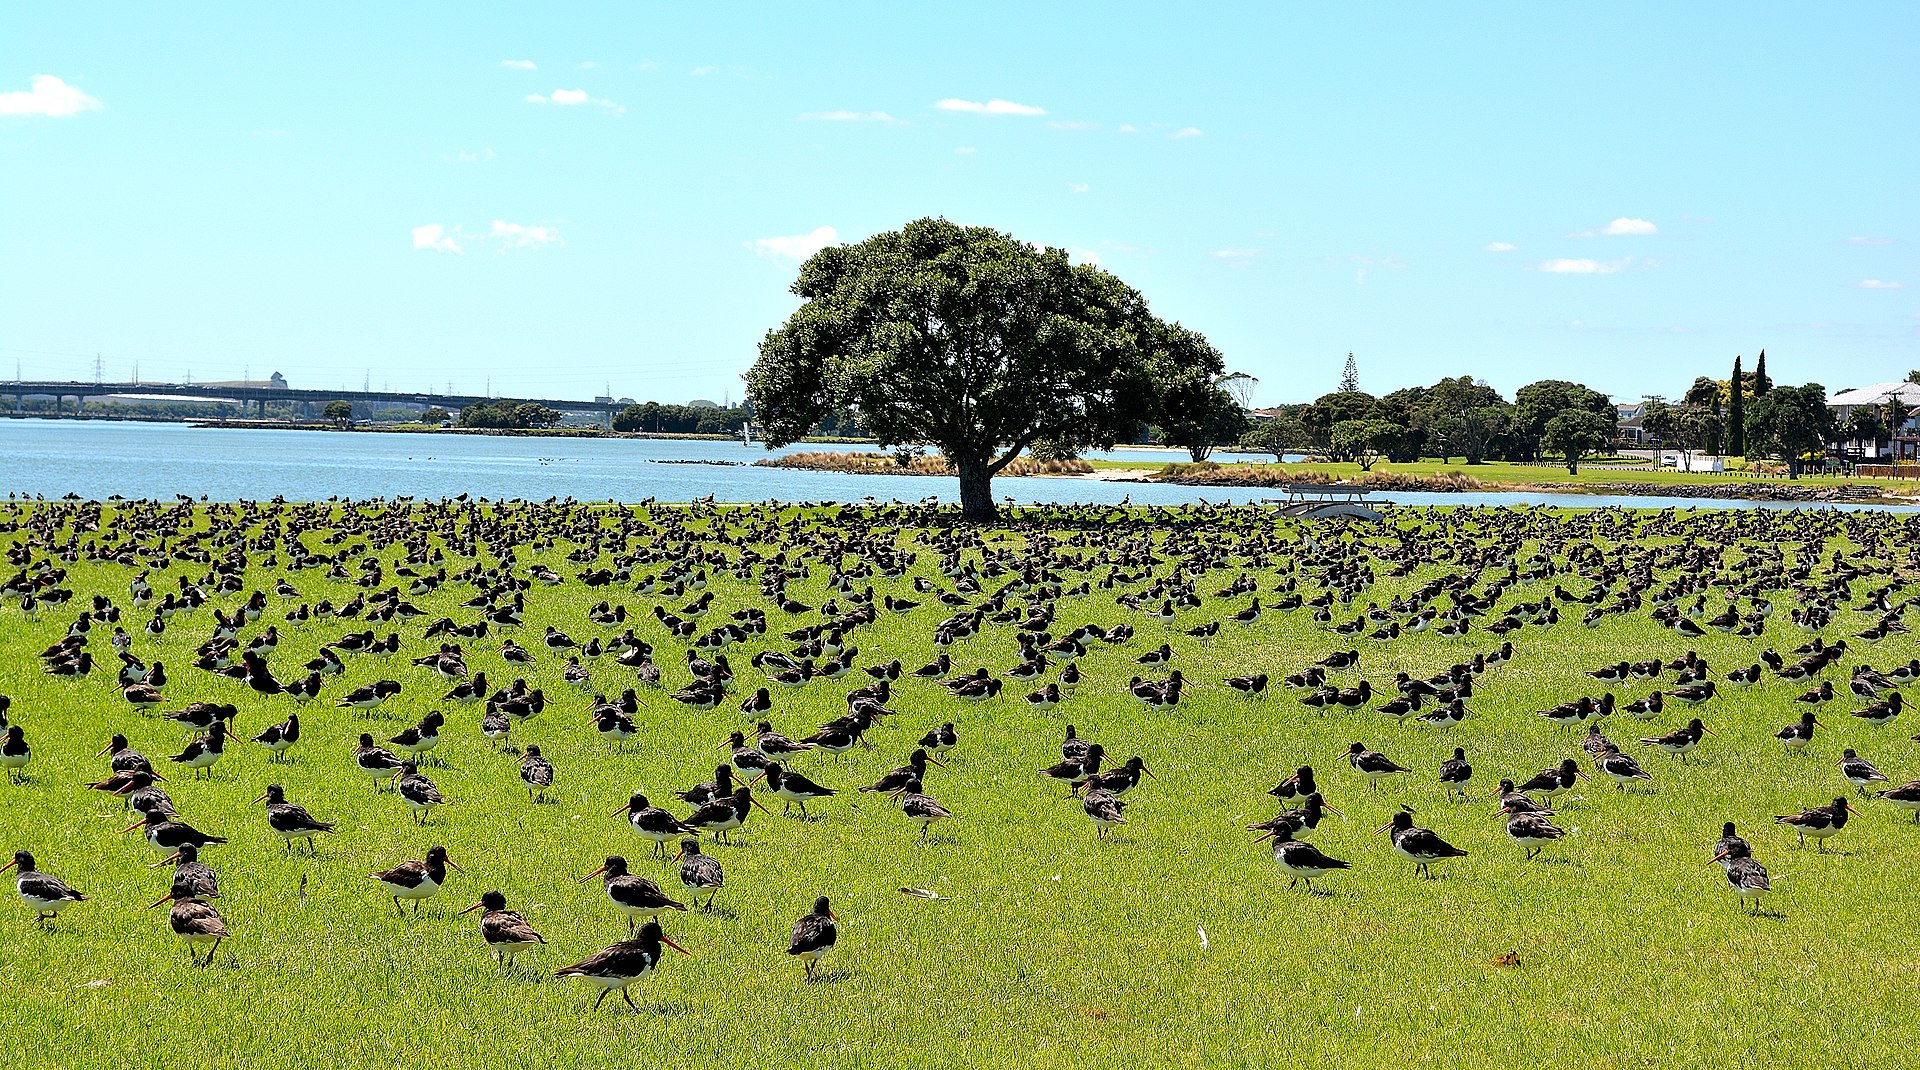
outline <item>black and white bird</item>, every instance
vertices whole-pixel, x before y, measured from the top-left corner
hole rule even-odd
[[[1290,877],[1289,889],[1304,880],[1308,893],[1315,894],[1311,881],[1329,872],[1350,868],[1350,863],[1332,858],[1310,844],[1297,840],[1289,833],[1282,832],[1274,837],[1273,859],[1280,871]]]
[[[204,967],[211,964],[220,944],[230,933],[224,921],[213,906],[195,897],[174,898],[169,913],[169,927],[187,945],[194,965]],[[198,950],[202,946],[209,947],[204,960],[200,958]]]
[[[1451,858],[1466,857],[1468,853],[1447,843],[1432,830],[1416,826],[1413,822],[1414,812],[1405,806],[1389,821],[1375,831],[1388,833],[1394,851],[1403,857],[1416,863],[1416,875],[1431,878],[1430,864]]]
[[[432,780],[419,772],[416,763],[404,760],[395,779],[395,792],[402,802],[409,807],[416,824],[425,825],[430,819],[431,812],[435,807],[445,805],[451,801]]]
[[[1566,831],[1554,825],[1547,815],[1537,812],[1513,812],[1503,807],[1501,813],[1507,815],[1506,830],[1510,838],[1525,850],[1525,858],[1530,861],[1548,844],[1567,835]]]
[[[335,824],[316,819],[303,807],[286,801],[283,785],[269,784],[262,796],[252,801],[266,803],[267,818],[270,829],[283,839],[283,847],[290,853],[293,840],[306,839],[311,854],[315,849],[314,837],[319,834],[333,832]]]
[[[1850,815],[1858,815],[1845,797],[1836,797],[1831,804],[1811,807],[1798,814],[1776,816],[1776,822],[1791,826],[1799,835],[1799,843],[1803,848],[1805,839],[1810,836],[1815,839],[1818,849],[1824,851],[1824,842],[1844,829]]]
[[[1085,814],[1095,825],[1097,838],[1104,838],[1112,827],[1126,822],[1124,815],[1126,801],[1111,791],[1096,788],[1088,792],[1082,801]]]
[[[724,871],[718,860],[701,852],[698,838],[688,838],[681,841],[681,850],[675,857],[683,886],[693,897],[704,893],[707,897],[700,907],[703,911],[710,907],[714,898],[724,885]]]
[[[1464,800],[1468,797],[1465,786],[1471,778],[1473,770],[1471,764],[1467,761],[1463,747],[1455,747],[1452,756],[1441,763],[1439,768],[1438,779],[1446,787],[1448,798],[1457,797]]]
[[[668,910],[684,911],[686,907],[665,894],[653,880],[630,873],[624,856],[607,856],[602,867],[576,880],[579,885],[598,877],[602,878],[605,895],[617,912],[627,918],[630,936],[641,917],[654,918]]]
[[[633,938],[616,943],[576,964],[556,971],[557,978],[579,978],[601,989],[592,1007],[597,1011],[608,994],[617,990],[632,1009],[639,1011],[627,989],[630,985],[658,968],[664,954],[663,947],[669,947],[684,954],[692,953],[665,936],[658,922],[648,921]]]
[[[298,715],[291,713],[285,721],[269,727],[254,737],[252,741],[261,745],[270,752],[272,761],[286,761],[286,752],[298,743],[301,737],[301,728]]]
[[[655,854],[665,856],[664,844],[682,835],[687,831],[679,819],[666,810],[652,805],[644,793],[634,792],[626,804],[611,813],[618,815],[623,814],[635,833],[653,842]]]
[[[1855,787],[1863,797],[1867,795],[1867,785],[1876,782],[1889,782],[1889,778],[1866,759],[1859,757],[1853,748],[1845,748],[1839,764],[1841,775],[1847,782]]]
[[[1378,752],[1370,750],[1362,743],[1357,741],[1350,744],[1347,756],[1353,768],[1364,776],[1372,789],[1377,790],[1380,782],[1390,776],[1411,771]]]
[[[1722,863],[1730,890],[1737,896],[1736,902],[1752,901],[1755,915],[1760,911],[1760,901],[1771,889],[1770,878],[1765,867],[1751,857],[1750,848],[1743,839],[1736,842],[1717,852],[1712,861]]]
[[[392,898],[397,911],[401,910],[400,900],[405,899],[415,902],[414,911],[418,912],[420,903],[438,893],[446,882],[448,868],[461,872],[460,867],[450,859],[444,846],[434,845],[428,850],[424,859],[407,861],[391,869],[370,874],[370,878],[380,883],[383,890]]]
[[[787,954],[803,959],[805,965],[806,977],[810,980],[815,977],[818,964],[837,944],[837,917],[831,909],[829,897],[821,896],[816,899],[811,911],[801,917],[793,926]]]
[[[478,910],[483,911],[480,927],[482,939],[495,959],[503,964],[504,969],[511,970],[516,956],[520,951],[543,945],[547,942],[526,920],[519,912],[508,910],[505,895],[495,889],[483,894],[480,901],[459,913],[463,915]]]
[[[528,785],[529,798],[536,801],[544,799],[545,790],[552,785],[554,778],[554,767],[543,755],[538,745],[528,745],[520,765],[520,778]]]
[[[57,919],[58,914],[72,903],[86,901],[88,897],[71,887],[59,878],[37,871],[34,856],[26,850],[18,850],[6,866],[0,866],[0,872],[16,870],[15,883],[16,893],[25,905],[36,912],[37,921],[44,927]]]

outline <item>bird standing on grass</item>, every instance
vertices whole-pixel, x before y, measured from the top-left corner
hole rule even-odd
[[[44,927],[56,920],[59,913],[72,903],[85,901],[88,897],[68,885],[59,878],[37,871],[34,856],[26,850],[15,851],[12,861],[0,867],[0,871],[17,870],[15,881],[16,893],[27,906],[35,911],[38,923]]]
[[[478,910],[483,910],[480,928],[482,937],[493,956],[508,972],[512,969],[515,957],[519,951],[545,944],[544,938],[516,911],[508,910],[506,897],[496,889],[483,894],[480,901],[459,913],[463,915]]]
[[[837,942],[837,917],[831,909],[828,896],[820,896],[816,900],[811,911],[800,918],[794,925],[787,954],[804,959],[807,980],[815,978],[819,961],[833,949]]]
[[[691,955],[685,948],[666,937],[657,921],[648,921],[633,939],[616,943],[576,964],[556,971],[556,978],[579,978],[599,987],[601,991],[592,1008],[597,1011],[608,994],[616,990],[636,1013],[639,1008],[633,1002],[627,987],[659,967],[663,954],[663,946]]]

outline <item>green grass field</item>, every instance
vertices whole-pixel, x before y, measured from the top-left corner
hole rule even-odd
[[[1398,463],[1382,461],[1372,466],[1371,473],[1426,477],[1464,474],[1491,485],[1489,489],[1547,484],[1579,484],[1604,492],[1604,484],[1649,483],[1665,486],[1708,486],[1757,482],[1760,478],[1749,472],[1690,473],[1644,464],[1622,467],[1594,466],[1600,462],[1584,462],[1577,474],[1569,474],[1563,465],[1489,461],[1479,465],[1468,465],[1457,459],[1450,462],[1425,459],[1416,462]],[[1792,483],[1809,486],[1855,485],[1873,487],[1909,496],[1920,491],[1915,481],[1865,477],[1809,474]],[[1315,462],[1283,465],[1289,471],[1322,473],[1334,479],[1354,479],[1364,474],[1358,463]],[[1216,453],[1211,459],[1225,465],[1271,466],[1271,455]],[[1159,466],[1137,460],[1095,460],[1088,462],[1097,470],[1158,470]],[[1186,462],[1186,453],[1170,453],[1168,463]],[[1778,477],[1768,477],[1765,482],[1786,484]]]
[[[1276,681],[1333,650],[1360,648],[1362,676],[1384,689],[1397,669],[1427,675],[1499,645],[1496,635],[1345,640],[1295,610],[1200,641],[1182,632],[1246,603],[1211,596],[1245,570],[1266,590],[1289,574],[1311,595],[1320,573],[1283,567],[1307,539],[1393,550],[1406,535],[1437,559],[1404,577],[1382,577],[1335,620],[1449,574],[1495,579],[1507,564],[1448,561],[1492,515],[1400,510],[1391,529],[1311,527],[1228,511],[1196,527],[1058,528],[1055,553],[1091,554],[1073,539],[1155,540],[1154,578],[1185,575],[1207,603],[1170,627],[1114,603],[1115,590],[1059,599],[1055,636],[1085,622],[1134,625],[1134,641],[1089,652],[1080,689],[1052,712],[1031,713],[1016,681],[996,700],[964,704],[929,681],[901,680],[871,750],[805,757],[796,767],[844,793],[814,806],[815,821],[756,812],[731,844],[707,848],[727,869],[715,909],[665,917],[667,934],[691,950],[634,987],[642,1014],[551,975],[626,933],[588,873],[615,852],[685,902],[677,876],[612,811],[635,789],[678,808],[672,793],[712,776],[739,695],[765,682],[747,659],[818,615],[778,613],[753,580],[711,566],[714,624],[742,606],[767,607],[772,633],[731,649],[736,696],[703,714],[643,688],[640,739],[624,752],[600,741],[540,636],[548,623],[583,641],[616,633],[585,618],[600,599],[626,605],[673,689],[688,682],[680,651],[650,616],[690,600],[570,580],[614,553],[581,554],[531,507],[499,521],[520,546],[515,571],[547,563],[570,582],[528,589],[525,625],[507,632],[540,658],[526,675],[551,701],[513,740],[541,746],[558,770],[547,804],[530,803],[515,761],[478,735],[478,708],[441,702],[448,683],[409,663],[434,617],[474,620],[465,582],[406,597],[427,615],[390,626],[342,619],[287,626],[271,662],[281,678],[347,631],[400,632],[403,655],[356,655],[307,707],[191,667],[229,592],[150,637],[127,593],[135,569],[68,548],[137,542],[174,563],[150,574],[156,592],[201,579],[236,531],[251,541],[244,592],[289,580],[307,603],[368,592],[319,568],[292,570],[259,516],[192,510],[200,541],[108,510],[93,530],[28,531],[33,507],[0,509],[0,547],[65,569],[76,601],[24,615],[14,597],[0,602],[0,689],[34,748],[26,783],[0,783],[0,849],[23,848],[90,896],[43,932],[7,887],[0,915],[0,1026],[15,1065],[407,1065],[1072,1066],[1157,1065],[1904,1065],[1920,1039],[1911,1006],[1920,826],[1877,799],[1822,854],[1770,821],[1848,791],[1834,763],[1852,745],[1900,783],[1920,775],[1912,717],[1875,729],[1847,715],[1846,672],[1914,657],[1910,634],[1859,647],[1828,672],[1843,698],[1820,708],[1829,729],[1801,754],[1786,754],[1771,734],[1797,716],[1800,685],[1772,678],[1694,709],[1715,731],[1685,767],[1636,742],[1685,723],[1681,707],[1648,724],[1617,714],[1601,726],[1655,776],[1643,794],[1585,782],[1557,807],[1570,836],[1530,863],[1507,837],[1486,790],[1579,753],[1581,729],[1557,727],[1532,711],[1607,688],[1630,700],[1661,684],[1602,685],[1582,674],[1605,663],[1700,651],[1718,676],[1811,638],[1786,620],[1795,595],[1780,589],[1765,637],[1684,640],[1638,613],[1514,632],[1517,657],[1478,679],[1470,719],[1451,729],[1417,729],[1367,709],[1319,714]],[[1646,552],[1717,541],[1728,568],[1759,550],[1830,556],[1893,570],[1855,580],[1827,637],[1851,636],[1874,619],[1855,608],[1870,588],[1917,592],[1913,521],[1702,514],[1687,526],[1634,530],[1562,513],[1538,518],[1524,548]],[[167,771],[183,733],[121,700],[105,634],[88,647],[107,662],[84,681],[53,679],[37,662],[97,592],[123,607],[135,654],[167,665],[167,710],[198,700],[234,702],[243,739],[300,709],[308,737],[283,765],[237,743],[205,781]],[[221,875],[219,909],[234,933],[209,969],[195,969],[153,902],[168,884],[116,799],[81,786],[106,772],[97,751],[116,730],[157,763],[184,818],[231,841],[202,855]],[[1348,818],[1321,825],[1311,842],[1354,867],[1318,882],[1330,895],[1291,891],[1245,826],[1278,812],[1265,789],[1305,762]],[[443,767],[424,770],[455,800],[424,827],[351,765],[358,732],[384,740],[435,708],[448,714]],[[1128,822],[1103,841],[1066,791],[1040,779],[1068,724],[1158,774],[1126,796]],[[346,552],[349,574],[377,557],[390,584],[407,536],[469,564],[442,535],[466,522],[380,510],[376,519],[274,517],[313,551]],[[956,813],[930,841],[884,800],[850,791],[901,763],[921,733],[952,719],[963,740],[926,788]],[[943,606],[877,575],[854,583],[924,603],[852,633],[861,664],[928,662]],[[550,942],[506,976],[459,911],[496,887]],[[819,519],[788,514],[747,541],[808,571],[785,592],[812,607],[831,598]],[[464,871],[417,915],[399,916],[367,876],[441,843]],[[1706,850],[1730,818],[1774,875],[1768,915],[1743,914]],[[1422,881],[1372,830],[1402,805],[1469,854]],[[271,781],[339,830],[310,858],[285,853],[254,800]],[[862,674],[774,691],[774,726],[797,737],[841,712]],[[1150,712],[1125,691],[1137,654],[1165,640],[1193,686],[1178,707]],[[824,893],[841,918],[839,945],[813,984],[785,951],[791,923]],[[995,627],[950,649],[956,670],[1016,664],[1010,627]],[[1374,793],[1342,758],[1356,739],[1415,769]],[[1433,770],[1458,744],[1476,765],[1473,802],[1448,802]],[[347,688],[386,677],[405,689],[370,717],[332,704]],[[1594,580],[1566,573],[1513,586],[1501,604],[1587,590]],[[505,684],[498,631],[467,645],[469,664]],[[985,543],[1041,563],[1034,519]],[[952,588],[917,528],[897,540],[920,557],[912,572]],[[1263,700],[1241,700],[1220,680],[1258,670],[1277,677]],[[616,695],[634,676],[605,657],[591,663],[595,688]],[[687,514],[691,531],[742,533],[737,512]],[[1222,547],[1221,567],[1194,575],[1180,561],[1202,544]],[[1255,531],[1275,539],[1274,564],[1244,567]],[[272,596],[250,639],[299,602]],[[704,549],[738,561],[732,538]],[[1061,574],[1067,588],[1107,570]]]

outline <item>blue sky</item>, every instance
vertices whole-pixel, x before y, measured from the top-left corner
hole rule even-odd
[[[112,377],[221,379],[281,370],[298,386],[376,384],[544,396],[735,397],[759,337],[790,311],[795,258],[829,237],[852,241],[926,214],[989,225],[1099,261],[1261,380],[1257,403],[1307,400],[1333,387],[1350,350],[1370,391],[1474,373],[1506,391],[1545,376],[1576,378],[1622,398],[1669,393],[1764,347],[1776,380],[1844,386],[1899,378],[1920,363],[1920,141],[1914,137],[1920,5],[1892,4],[1076,5],[190,5],[16,4],[0,41],[0,360],[32,376],[91,376],[96,352]]]

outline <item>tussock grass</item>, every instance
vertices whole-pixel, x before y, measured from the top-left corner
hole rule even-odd
[[[952,476],[957,473],[944,456],[937,454],[916,454],[903,466],[893,453],[838,451],[799,451],[753,462],[757,465],[859,474]],[[1095,469],[1091,463],[1078,459],[1056,459],[1038,460],[1022,455],[1011,462],[997,474],[1003,476],[1074,475],[1090,473]]]

